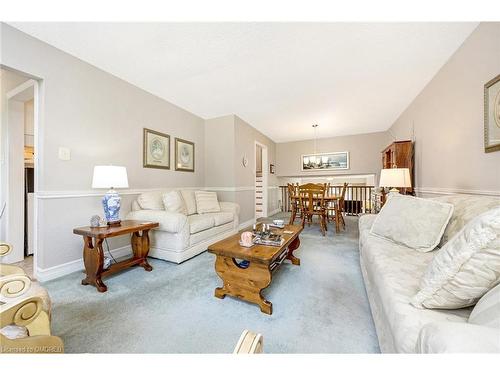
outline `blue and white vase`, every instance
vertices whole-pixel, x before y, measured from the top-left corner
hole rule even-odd
[[[109,224],[115,224],[120,222],[119,214],[121,202],[121,198],[116,191],[111,189],[105,195],[102,200],[103,207],[106,219]]]

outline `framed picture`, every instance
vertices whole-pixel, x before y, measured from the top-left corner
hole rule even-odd
[[[345,151],[346,152],[337,152],[314,154],[302,155],[301,158],[302,171],[309,171],[332,170],[344,170],[349,169],[349,152]]]
[[[274,164],[270,164],[270,174],[275,174],[275,166]]]
[[[500,151],[500,74],[484,85],[484,136],[485,152]]]
[[[179,171],[183,171],[194,172],[195,162],[195,144],[192,142],[178,138],[175,138],[175,170]]]
[[[143,167],[148,168],[170,169],[170,135],[162,133],[149,129],[145,128],[143,130]]]

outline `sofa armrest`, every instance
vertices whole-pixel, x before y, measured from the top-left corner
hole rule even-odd
[[[417,342],[416,349],[417,353],[500,353],[500,330],[495,328],[463,322],[433,322],[425,325],[420,332]]]
[[[177,213],[168,212],[164,210],[139,210],[130,212],[126,217],[126,219],[131,220],[140,220],[158,222],[159,226],[156,230],[164,231],[172,233],[180,233],[187,223],[187,216],[183,214]]]
[[[360,232],[364,230],[371,230],[371,228],[377,216],[376,214],[364,214],[359,217],[359,219],[358,224]]]
[[[220,208],[222,212],[231,212],[237,217],[239,217],[240,210],[240,206],[236,203],[232,202],[219,202]]]

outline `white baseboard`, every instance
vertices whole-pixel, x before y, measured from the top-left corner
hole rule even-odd
[[[469,189],[444,188],[433,188],[421,187],[419,188],[415,188],[415,191],[419,194],[445,195],[460,194],[478,195],[491,196],[496,196],[500,197],[500,191],[479,190]]]
[[[43,282],[55,279],[77,271],[83,270],[84,268],[83,258],[52,267],[46,268],[42,268],[36,267],[35,277],[38,281]],[[130,245],[111,250],[111,254],[116,258],[123,257],[131,254],[132,250]]]
[[[238,230],[241,230],[251,226],[257,221],[253,218],[254,219],[251,219],[239,224]]]

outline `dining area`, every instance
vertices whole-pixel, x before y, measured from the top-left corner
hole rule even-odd
[[[287,183],[287,192],[289,208],[291,213],[289,223],[293,224],[299,221],[302,227],[314,225],[319,225],[319,229],[324,237],[329,229],[330,223],[335,229],[336,234],[346,229],[345,212],[345,201],[348,183],[344,183],[340,186],[331,186],[327,183],[308,183],[304,184],[292,183]]]

